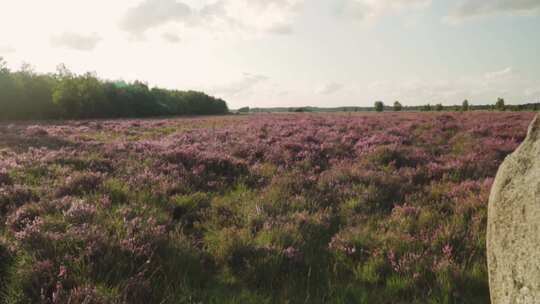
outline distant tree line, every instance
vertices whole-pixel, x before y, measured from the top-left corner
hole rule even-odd
[[[10,71],[7,67],[6,63],[0,56],[0,120],[51,119],[63,118],[71,119],[136,117],[142,117],[184,115],[201,115],[224,114],[230,112],[225,101],[208,95],[201,92],[169,90],[158,88],[149,88],[147,84],[138,81],[132,82],[102,80],[93,73],[77,75],[69,71],[66,67],[61,65],[55,74],[38,74],[28,65],[23,65],[19,71]]]
[[[540,111],[540,103],[531,103],[516,105],[506,105],[503,98],[498,98],[495,104],[491,105],[470,105],[468,100],[464,100],[461,105],[444,106],[440,103],[434,105],[428,104],[417,106],[403,106],[399,101],[395,101],[393,107],[388,107],[381,101],[376,101],[371,109],[373,111],[381,112],[386,110],[401,111],[463,111],[480,110],[503,111]]]

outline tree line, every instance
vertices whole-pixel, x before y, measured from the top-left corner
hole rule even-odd
[[[531,103],[516,105],[506,105],[504,98],[498,98],[494,105],[470,105],[468,100],[464,100],[461,105],[444,106],[440,103],[433,105],[429,104],[417,106],[403,106],[399,101],[395,101],[392,107],[387,106],[381,101],[375,101],[373,109],[378,112],[381,112],[385,110],[402,111],[458,111],[481,110],[511,111],[540,111],[540,103]]]
[[[225,114],[229,112],[226,102],[221,99],[213,97],[201,92],[189,91],[169,90],[155,87],[150,89],[147,84],[139,81],[130,82],[102,80],[94,73],[87,73],[80,75],[74,74],[63,65],[59,66],[56,73],[48,74],[42,74],[34,72],[30,65],[24,64],[19,71],[11,71],[4,60],[0,56],[0,120],[55,119],[123,118],[186,115],[204,115]]]

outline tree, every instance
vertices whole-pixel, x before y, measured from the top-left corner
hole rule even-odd
[[[4,59],[4,58],[0,56],[0,74],[5,74],[9,73],[9,69],[7,67],[7,63]]]
[[[11,73],[11,78],[15,87],[12,97],[16,102],[13,106],[10,119],[35,119],[52,118],[55,106],[52,103],[52,90],[56,83],[55,78],[50,75],[40,74],[35,72],[31,65],[24,63],[18,72]]]
[[[4,119],[8,118],[13,115],[13,111],[15,104],[15,91],[16,93],[14,82],[11,74],[8,68],[7,69],[7,64],[1,56],[0,58],[0,110],[0,119]]]
[[[432,110],[432,106],[429,104],[425,104],[427,105],[422,106],[421,111],[430,111]]]
[[[59,72],[57,76],[58,80],[59,80],[53,91],[52,95],[52,99],[53,103],[61,108],[64,116],[69,117],[77,117],[81,111],[80,99],[78,95],[78,85],[76,77],[70,72],[66,69]]]
[[[242,113],[249,113],[250,111],[250,107],[243,107],[237,110],[239,111],[237,112]]]
[[[503,98],[498,98],[496,104],[495,103],[495,108],[500,111],[504,111],[505,109],[505,102]]]
[[[463,101],[462,106],[462,111],[469,111],[469,103],[467,99]]]
[[[442,104],[440,103],[438,104],[436,104],[435,107],[435,111],[442,111],[444,108]]]
[[[384,103],[381,101],[376,101],[374,105],[375,111],[379,112],[383,112],[384,110]]]
[[[200,115],[225,114],[229,112],[225,101],[201,92],[171,90],[156,88],[150,89],[146,83],[137,81],[130,83],[122,81],[104,81],[98,78],[95,73],[87,73],[82,75],[74,74],[64,65],[58,65],[56,74],[40,74],[35,72],[30,65],[24,64],[19,71],[11,72],[4,60],[0,57],[0,119],[92,118],[143,117],[166,115]]]
[[[401,111],[402,109],[402,105],[399,101],[395,101],[394,104],[393,109],[394,107],[394,111]]]

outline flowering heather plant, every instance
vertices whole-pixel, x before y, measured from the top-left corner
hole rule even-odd
[[[68,176],[63,185],[59,186],[56,191],[56,196],[79,195],[89,193],[93,191],[97,191],[103,180],[103,176],[101,173],[89,172],[83,172],[81,173],[77,172],[69,176]]]
[[[66,220],[70,222],[80,224],[85,223],[89,223],[94,217],[96,213],[96,205],[91,205],[81,200],[73,201],[69,209],[63,212],[63,215]]]
[[[3,171],[0,171],[0,186],[6,185],[10,185],[12,184],[12,180],[7,172]]]
[[[24,186],[18,185],[14,185],[12,186],[0,186],[0,215],[5,215],[6,213],[34,200],[35,196],[34,192],[30,189]]]
[[[0,145],[0,303],[396,303],[489,303],[485,250],[485,232],[489,191],[500,162],[523,141],[532,113],[469,112],[465,113],[301,114],[171,119],[78,121],[1,125]]]
[[[31,136],[46,136],[49,134],[46,129],[42,127],[37,125],[33,125],[26,128],[26,135]]]

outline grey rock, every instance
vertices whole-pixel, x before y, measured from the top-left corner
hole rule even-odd
[[[527,304],[540,303],[540,118],[537,116],[530,125],[526,139],[515,152],[506,158],[499,169],[490,194],[488,212],[487,243],[487,252],[491,300],[492,304]]]

